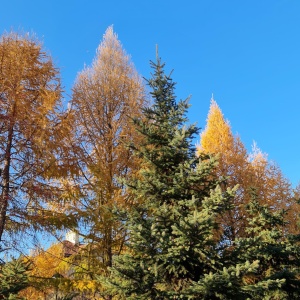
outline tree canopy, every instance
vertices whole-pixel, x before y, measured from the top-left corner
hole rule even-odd
[[[294,189],[277,164],[272,162],[255,144],[250,154],[239,136],[234,135],[218,104],[212,98],[206,126],[200,136],[200,144],[195,147],[195,138],[201,129],[188,121],[189,99],[177,100],[172,73],[168,74],[157,52],[156,62],[151,62],[152,74],[145,84],[111,26],[104,35],[92,64],[81,71],[76,78],[68,105],[64,100],[59,71],[39,41],[31,36],[12,33],[4,34],[0,40],[0,251],[0,299],[103,299],[107,300],[134,299],[242,299],[299,299],[300,293],[299,254],[299,186]],[[24,240],[34,240],[38,235],[44,240],[42,245],[35,244],[36,248],[18,259],[11,258],[7,255],[28,251],[20,244]],[[46,232],[56,238],[51,245],[45,241]],[[64,240],[63,234],[70,229],[73,235]]]
[[[62,159],[64,151],[62,141],[67,132],[67,127],[64,123],[64,116],[61,110],[62,91],[58,69],[54,65],[51,58],[43,49],[41,44],[35,39],[27,35],[21,35],[14,32],[2,35],[0,42],[0,167],[1,171],[0,220],[0,241],[5,232],[12,234],[20,231],[24,232],[28,229],[39,229],[41,224],[44,231],[47,227],[52,227],[53,215],[46,209],[49,203],[56,201],[56,196],[59,191],[51,179],[59,176],[62,168],[67,162]],[[7,242],[9,239],[6,233]]]

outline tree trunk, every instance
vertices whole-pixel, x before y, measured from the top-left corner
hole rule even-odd
[[[5,154],[4,163],[4,167],[2,173],[2,180],[1,189],[2,189],[0,201],[0,243],[2,239],[2,233],[3,235],[5,225],[7,208],[10,195],[9,196],[10,190],[10,171],[11,157],[11,153],[13,134],[13,129],[12,126],[8,133],[8,140],[6,149]]]

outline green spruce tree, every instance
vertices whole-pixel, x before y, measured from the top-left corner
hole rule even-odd
[[[128,231],[128,239],[125,252],[114,260],[110,278],[101,282],[108,294],[116,299],[142,300],[151,299],[201,299],[205,300],[224,299],[232,300],[265,299],[300,299],[300,288],[299,259],[300,252],[298,235],[287,235],[284,229],[284,211],[273,212],[267,207],[259,205],[258,197],[253,191],[253,197],[246,209],[248,217],[245,237],[232,240],[226,239],[226,228],[222,228],[220,215],[231,209],[235,190],[222,190],[213,174],[216,163],[214,157],[195,156],[195,150],[191,142],[198,129],[193,125],[188,127],[186,115],[188,107],[188,101],[176,102],[174,91],[175,85],[171,78],[164,73],[164,66],[158,58],[157,63],[152,63],[154,74],[148,83],[152,91],[153,105],[144,111],[144,119],[135,120],[137,129],[144,138],[142,144],[131,146],[142,162],[140,172],[126,184],[135,196],[136,204],[129,212],[118,212]]]
[[[142,203],[123,216],[128,230],[129,240],[127,244],[126,252],[115,259],[110,278],[106,284],[108,292],[124,299],[188,299],[193,298],[191,286],[206,274],[213,273],[221,268],[219,249],[221,238],[216,235],[218,227],[217,220],[219,215],[228,208],[232,197],[233,191],[222,192],[212,174],[216,164],[216,159],[204,156],[196,157],[192,139],[198,132],[198,128],[194,125],[187,126],[187,118],[188,100],[176,102],[176,98],[174,93],[175,85],[170,76],[166,75],[164,71],[164,65],[158,57],[156,63],[151,63],[154,73],[148,83],[152,91],[153,106],[144,110],[144,119],[135,120],[137,129],[144,138],[142,144],[132,146],[134,153],[140,157],[142,161],[140,173],[127,184],[131,191],[135,195],[136,203]]]
[[[24,262],[24,259],[22,257],[18,259],[12,259],[10,262],[4,263],[0,266],[0,299],[7,299],[11,300],[24,299],[19,297],[18,297],[17,293],[29,286],[28,272],[30,268],[30,262]]]
[[[246,229],[247,237],[237,239],[233,245],[233,250],[229,252],[229,263],[232,265],[237,264],[241,265],[250,262],[256,262],[257,268],[243,277],[241,289],[246,296],[244,299],[272,299],[276,300],[291,299],[300,299],[300,249],[299,245],[300,239],[300,235],[289,234],[283,229],[287,227],[286,217],[287,211],[283,210],[273,211],[266,205],[260,205],[256,191],[252,190],[252,200],[247,207],[249,216],[248,221],[248,225]],[[227,258],[225,254],[224,260]]]
[[[238,238],[229,244],[223,241],[220,251],[220,260],[224,268],[204,275],[198,282],[194,282],[189,288],[189,294],[194,296],[197,299],[223,299],[246,300],[250,299],[257,300],[295,300],[300,298],[300,277],[299,270],[300,260],[299,235],[286,235],[283,229],[286,211],[280,211],[274,212],[269,207],[260,205],[256,194],[252,190],[252,200],[247,206],[247,213],[248,215],[246,231],[247,237]]]

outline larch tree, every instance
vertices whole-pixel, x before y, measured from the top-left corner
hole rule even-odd
[[[296,200],[296,195],[294,195],[291,183],[284,175],[278,165],[274,162],[268,160],[268,156],[259,149],[255,143],[253,144],[252,151],[249,156],[249,160],[251,164],[253,174],[252,178],[252,186],[255,187],[258,199],[262,203],[267,205],[275,211],[284,210],[288,211],[284,216],[286,222],[285,227],[285,231],[291,233],[295,233],[298,231],[296,226],[298,218],[297,212],[299,211],[298,204]]]
[[[72,252],[74,249],[71,244],[66,244],[58,242],[53,244],[47,249],[36,249],[27,257],[27,261],[31,264],[31,268],[28,273],[29,281],[28,287],[18,294],[26,299],[45,299],[57,297],[59,299],[73,299],[72,296],[79,295],[79,290],[75,287],[79,284],[73,275],[75,265],[69,262],[66,252]]]
[[[229,122],[225,119],[221,110],[214,99],[212,99],[205,129],[201,132],[200,144],[197,149],[198,154],[203,153],[217,155],[218,157],[218,166],[215,171],[217,176],[225,179],[222,186],[225,191],[227,187],[232,187],[238,186],[234,201],[234,208],[222,217],[225,225],[224,229],[227,234],[228,238],[233,239],[237,236],[243,233],[244,227],[243,223],[246,221],[245,216],[245,212],[244,205],[250,200],[248,186],[251,175],[251,170],[246,149],[240,139],[232,134],[231,128]]]
[[[290,208],[288,211],[289,219],[292,220],[294,221],[290,222],[291,225],[289,230],[293,233],[297,233],[299,232],[300,224],[300,185],[299,182],[293,190],[292,195],[293,195]]]
[[[74,205],[70,205],[67,209],[77,215],[81,222],[82,227],[77,229],[89,244],[85,249],[86,257],[83,261],[87,269],[92,269],[97,273],[106,272],[107,267],[112,265],[113,256],[121,252],[126,234],[121,223],[113,219],[112,210],[115,206],[129,207],[131,203],[130,197],[124,188],[123,182],[118,181],[120,177],[126,178],[126,176],[137,168],[136,158],[132,157],[132,152],[128,145],[133,142],[137,142],[138,134],[134,131],[131,119],[140,115],[141,109],[145,103],[144,87],[141,78],[137,73],[129,57],[126,53],[112,27],[109,27],[103,36],[103,40],[97,50],[96,56],[91,67],[87,67],[78,75],[73,89],[72,102],[72,113],[74,117],[72,144],[80,169],[80,176],[69,178],[64,184],[70,192],[66,197],[72,200]],[[90,271],[87,276],[92,279],[93,275]]]
[[[41,44],[35,39],[27,35],[21,35],[14,32],[2,35],[0,42],[0,169],[1,173],[0,200],[0,240],[2,239],[5,228],[10,229],[9,234],[15,231],[24,230],[28,228],[36,228],[44,222],[51,226],[52,214],[46,213],[47,202],[55,201],[55,187],[47,183],[50,178],[60,170],[62,163],[57,160],[63,148],[60,143],[67,128],[62,125],[64,119],[60,113],[62,92],[58,70],[54,65],[51,58],[43,49]]]
[[[246,206],[251,199],[252,190],[255,189],[260,204],[267,205],[275,211],[282,209],[289,209],[292,203],[292,191],[290,182],[283,175],[279,167],[275,163],[268,161],[267,157],[254,145],[252,153],[248,154],[246,149],[239,137],[233,135],[228,121],[226,121],[222,112],[216,102],[212,100],[208,115],[206,128],[201,134],[200,144],[198,148],[198,153],[211,153],[219,156],[219,163],[216,172],[219,177],[225,177],[226,179],[224,188],[238,186],[237,192],[235,197],[233,210],[224,217],[225,230],[232,239],[236,236],[245,236],[244,230],[247,222],[246,210]],[[284,216],[288,219],[292,215],[289,214]]]
[[[229,122],[225,119],[223,114],[216,101],[212,99],[205,129],[201,134],[200,144],[197,149],[198,153],[209,153],[219,155],[218,161],[219,165],[217,171],[216,170],[218,176],[226,176],[231,183],[246,181],[243,177],[248,168],[247,156],[247,152],[239,137],[233,135]]]

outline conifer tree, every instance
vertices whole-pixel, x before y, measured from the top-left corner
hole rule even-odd
[[[222,217],[222,223],[228,239],[233,239],[237,236],[242,236],[244,233],[246,219],[244,205],[249,202],[250,197],[248,191],[249,187],[249,183],[252,177],[250,165],[247,158],[248,158],[247,152],[245,147],[239,138],[233,135],[229,122],[225,118],[220,108],[214,99],[211,99],[211,103],[206,126],[204,130],[201,134],[200,144],[197,149],[198,153],[214,154],[218,156],[218,166],[216,170],[216,175],[221,178],[222,177],[226,179],[221,187],[226,190],[227,187],[234,187],[238,184],[238,189],[234,199],[234,208]]]
[[[300,271],[299,273],[300,260],[299,235],[290,234],[286,235],[283,229],[286,223],[285,221],[287,212],[283,210],[274,212],[266,205],[260,205],[254,193],[254,199],[249,203],[248,210],[250,216],[247,230],[248,238],[242,238],[237,240],[235,244],[237,246],[231,255],[240,262],[251,261],[257,260],[259,264],[257,272],[251,276],[250,284],[244,285],[243,289],[255,299],[299,299],[300,295]]]
[[[264,300],[270,299],[277,300],[294,300],[299,299],[299,258],[300,252],[298,235],[290,235],[286,236],[282,230],[282,225],[284,222],[285,211],[280,211],[274,212],[266,205],[260,205],[255,191],[252,189],[252,198],[247,207],[247,213],[248,217],[246,230],[247,236],[245,237],[236,238],[230,246],[224,244],[224,248],[220,252],[220,259],[222,262],[223,268],[205,275],[197,282],[193,282],[189,289],[189,294],[194,296],[189,299],[234,299],[249,300],[247,299]]]
[[[212,99],[205,129],[201,134],[200,144],[197,149],[199,153],[214,154],[218,155],[218,166],[215,173],[219,177],[225,177],[226,181],[223,183],[222,188],[239,186],[234,198],[234,208],[222,217],[223,226],[227,234],[227,239],[233,240],[237,237],[247,236],[245,229],[247,226],[247,211],[245,207],[251,200],[251,189],[255,188],[257,192],[257,199],[260,204],[266,204],[274,210],[286,209],[293,204],[293,210],[295,207],[292,198],[291,184],[283,175],[279,167],[272,162],[268,161],[267,156],[254,144],[252,153],[248,154],[245,147],[239,137],[233,135],[229,122],[225,118],[220,108],[214,99]],[[295,217],[290,213],[284,217],[291,222],[285,226],[290,233],[295,222]]]
[[[136,202],[142,201],[143,205],[136,207],[126,214],[119,217],[125,217],[127,229],[130,235],[126,253],[115,259],[111,274],[110,280],[106,282],[109,293],[116,294],[123,299],[187,299],[194,296],[188,292],[190,286],[204,275],[213,272],[221,267],[218,249],[220,242],[216,235],[218,216],[228,207],[233,192],[230,190],[222,192],[212,173],[216,163],[214,158],[206,156],[195,157],[195,149],[192,145],[192,139],[199,129],[194,125],[187,126],[186,112],[189,106],[188,100],[176,102],[176,98],[174,94],[175,84],[170,77],[164,73],[164,65],[158,57],[156,63],[150,63],[155,72],[148,82],[153,100],[153,106],[144,110],[144,120],[135,119],[136,128],[145,138],[143,144],[133,145],[133,150],[142,160],[140,173],[127,183],[135,196]]]
[[[298,198],[293,193],[291,182],[284,175],[278,164],[276,162],[268,160],[268,155],[260,150],[254,142],[251,153],[249,156],[249,162],[250,160],[253,175],[251,181],[252,187],[256,187],[255,188],[259,203],[268,205],[274,211],[279,211],[283,209],[289,211],[284,216],[286,222],[284,228],[285,231],[291,233],[298,233],[297,223],[299,206],[295,198]]]
[[[220,186],[224,184],[215,179],[215,158],[206,156],[202,153],[197,157],[191,144],[192,138],[198,129],[194,126],[186,126],[187,101],[175,101],[174,89],[175,85],[171,78],[164,73],[164,65],[159,60],[151,65],[155,71],[153,77],[148,82],[154,102],[152,107],[144,110],[145,120],[134,119],[137,129],[145,138],[143,143],[131,146],[142,161],[142,167],[139,174],[126,183],[135,196],[136,203],[140,202],[144,205],[137,206],[129,212],[118,212],[129,232],[129,240],[126,245],[126,252],[115,259],[109,279],[100,278],[101,284],[106,285],[107,292],[118,299],[202,299],[206,300],[221,299],[299,299],[299,255],[298,236],[294,235],[287,236],[282,229],[285,211],[275,212],[270,208],[259,203],[257,194],[252,191],[245,216],[249,216],[244,228],[245,236],[235,237],[229,242],[218,228],[222,224],[220,216],[228,211],[234,202],[234,189],[223,190]]]
[[[21,298],[17,296],[18,292],[24,289],[29,286],[29,281],[28,274],[30,267],[30,262],[26,262],[21,258],[17,259],[14,259],[11,261],[0,266],[0,299],[7,299],[16,300]]]
[[[10,247],[17,239],[12,237],[12,233],[29,232],[32,237],[32,230],[43,230],[51,228],[51,233],[55,227],[54,223],[62,225],[64,218],[60,213],[58,219],[56,214],[48,209],[48,204],[56,202],[60,192],[54,179],[66,173],[69,158],[66,158],[65,151],[62,141],[68,133],[68,127],[64,121],[66,115],[62,113],[62,90],[60,80],[59,71],[55,66],[51,57],[43,48],[41,43],[30,35],[22,35],[12,32],[0,36],[0,183],[0,249],[4,244]]]
[[[131,204],[131,197],[125,192],[123,184],[118,181],[119,176],[125,177],[137,168],[137,159],[132,157],[131,151],[126,144],[139,139],[130,121],[130,117],[141,115],[141,107],[145,106],[144,88],[141,78],[138,74],[129,56],[124,49],[111,25],[103,36],[103,40],[97,50],[96,56],[91,66],[86,68],[78,75],[73,89],[71,115],[73,115],[73,133],[70,143],[73,148],[73,152],[80,170],[79,175],[67,178],[62,187],[67,191],[65,197],[69,204],[67,210],[78,217],[80,224],[78,230],[88,243],[88,246],[81,250],[81,263],[83,267],[78,275],[87,280],[93,280],[95,274],[105,273],[112,262],[113,256],[118,254],[122,249],[126,233],[121,223],[113,218],[111,210],[114,206],[130,208]]]

